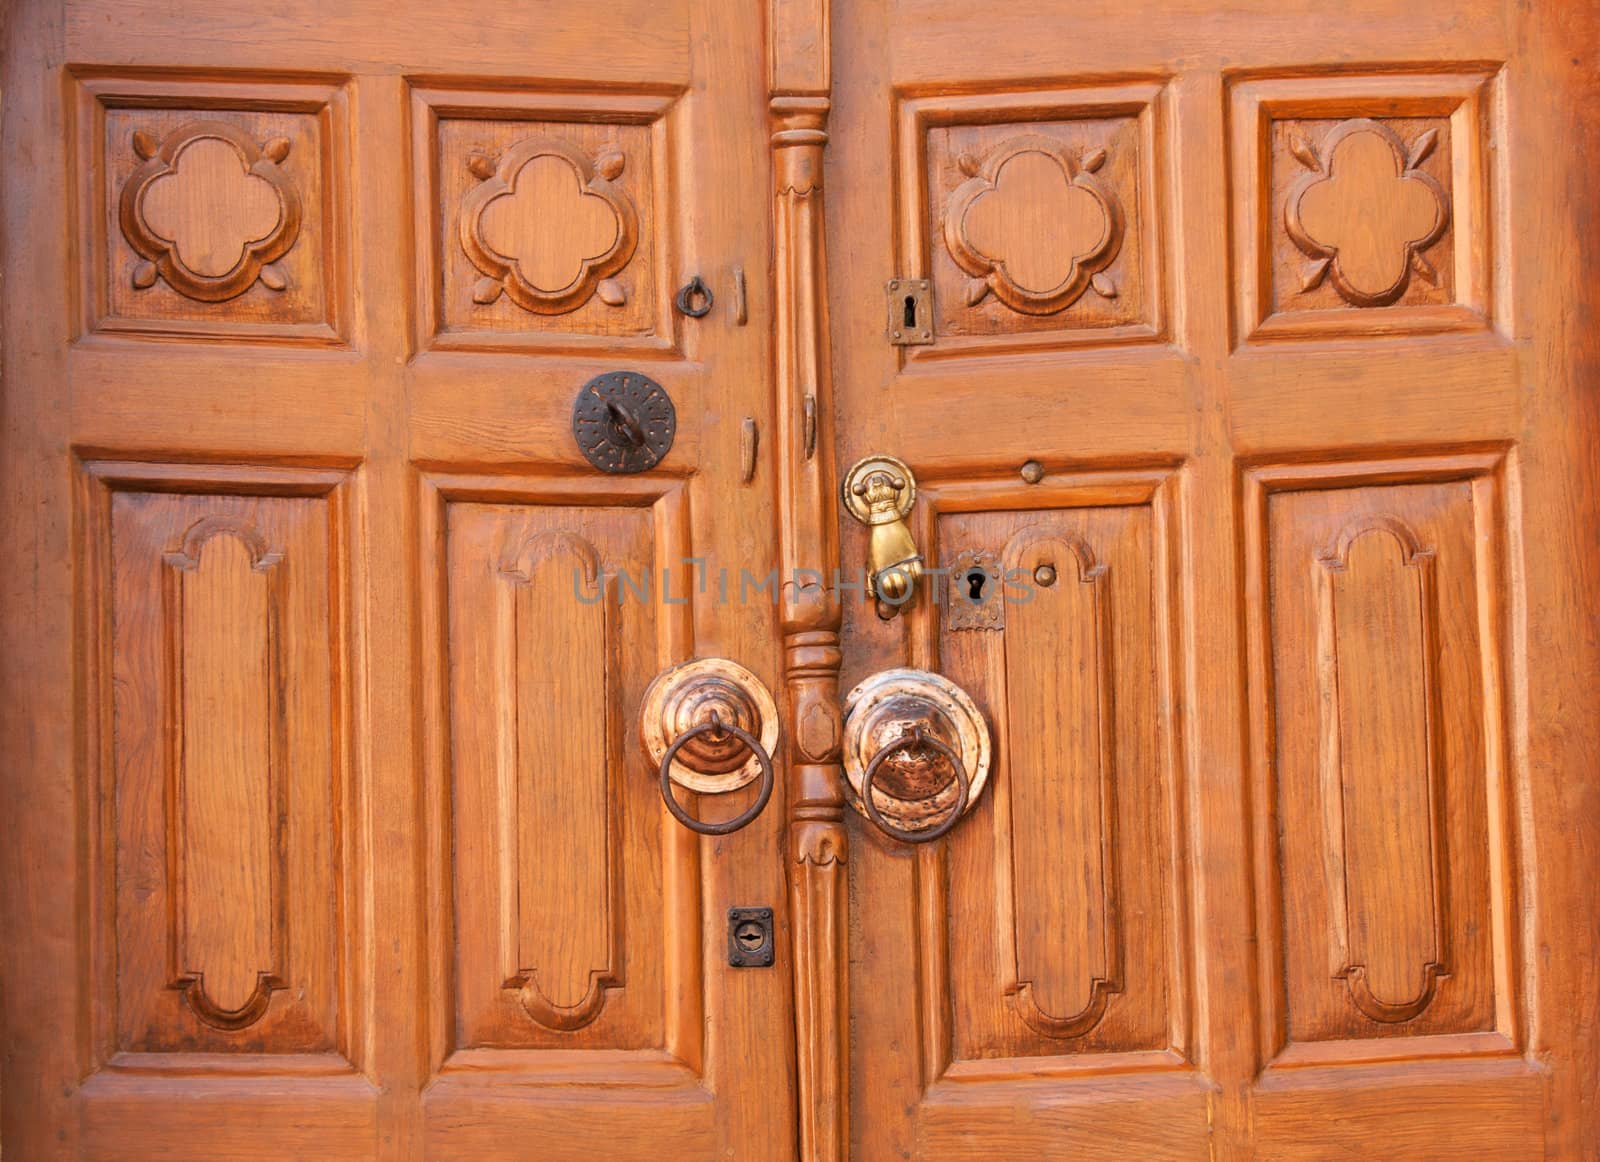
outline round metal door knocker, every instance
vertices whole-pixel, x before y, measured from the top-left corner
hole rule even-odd
[[[771,797],[774,784],[773,754],[779,738],[777,707],[771,693],[755,674],[729,659],[705,658],[678,664],[658,674],[647,689],[640,711],[640,739],[651,762],[657,766],[660,790],[667,809],[684,826],[702,835],[726,835],[743,828],[760,814]],[[695,818],[677,799],[674,786],[708,797],[738,791],[759,779],[755,800],[739,815],[714,823]]]
[[[886,834],[903,843],[925,843],[946,835],[980,798],[991,771],[991,742],[988,724],[969,694],[940,674],[914,669],[890,669],[869,676],[847,695],[842,748],[848,802]]]
[[[663,388],[650,378],[635,372],[622,371],[603,373],[586,383],[579,393],[573,407],[572,430],[581,452],[592,465],[607,473],[624,474],[643,472],[656,466],[671,449],[675,435],[676,420],[674,404]]]

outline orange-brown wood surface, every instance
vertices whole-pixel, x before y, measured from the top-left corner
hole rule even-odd
[[[1600,21],[1581,3],[1222,0],[617,0],[603,5],[19,0],[2,16],[0,248],[0,1148],[16,1159],[804,1159],[1593,1159],[1600,1156],[1600,295],[1593,181],[1600,164]],[[969,813],[935,843],[899,843],[851,808],[841,689],[900,665],[935,671],[965,690],[990,728],[993,759]],[[669,815],[641,735],[641,701],[656,674],[694,657],[736,660],[776,693],[776,794],[747,828],[700,838]],[[974,613],[934,574],[889,618],[859,589],[869,534],[840,513],[840,465],[897,456],[917,478],[906,529],[926,561],[997,600]],[[572,402],[594,375],[648,374],[677,407],[672,451],[638,476],[600,473],[573,439]],[[884,328],[888,281],[928,280],[924,343],[892,345]],[[731,968],[727,911],[772,909],[775,964]],[[755,786],[725,796],[679,792],[692,814],[725,820],[754,802]],[[673,295],[697,275],[716,298],[704,318],[679,312]]]
[[[918,547],[936,568],[986,552],[1015,566],[1032,599],[1007,603],[1003,628],[968,628],[932,590],[891,622],[846,604],[844,686],[886,666],[917,665],[954,677],[977,698],[996,736],[992,788],[942,843],[912,851],[864,822],[851,833],[851,1134],[856,1157],[1590,1158],[1600,1151],[1592,1103],[1597,1068],[1596,731],[1596,400],[1589,264],[1599,243],[1581,191],[1594,169],[1594,80],[1578,46],[1594,46],[1593,13],[1565,5],[1092,3],[861,0],[834,6],[828,243],[850,269],[830,276],[841,463],[872,452],[901,456],[918,477]],[[879,288],[888,277],[932,279],[931,343],[886,344]],[[846,524],[845,563],[864,559],[864,529]]]
[[[762,22],[731,7],[666,3],[443,12],[426,6],[18,6],[8,13],[4,141],[39,163],[7,171],[5,276],[35,304],[5,317],[6,491],[37,518],[6,517],[6,559],[30,563],[7,584],[4,1149],[8,1158],[569,1158],[791,1156],[796,1152],[790,954],[764,972],[727,966],[726,908],[768,904],[786,932],[783,811],[725,839],[699,840],[668,816],[638,741],[638,702],[657,671],[698,654],[733,656],[779,687],[779,619],[771,602],[719,605],[695,592],[692,556],[737,570],[776,558],[771,461],[740,481],[741,420],[772,426],[766,43]],[[652,375],[677,401],[679,439],[661,466],[643,477],[603,477],[578,452],[569,415],[584,382],[616,366]],[[719,303],[699,321],[672,311],[671,292],[698,273]],[[752,290],[743,326],[731,310],[738,266]],[[653,594],[617,593],[621,573]]]

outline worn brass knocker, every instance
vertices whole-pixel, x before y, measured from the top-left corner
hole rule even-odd
[[[890,669],[869,676],[847,695],[842,752],[848,801],[885,834],[903,843],[926,843],[945,836],[978,800],[988,779],[991,760],[991,741],[987,722],[969,695],[942,675],[915,669]]]
[[[774,787],[774,772],[771,756],[755,736],[735,725],[722,723],[718,714],[714,710],[709,721],[700,723],[679,735],[671,744],[660,760],[659,771],[661,794],[670,812],[682,825],[702,835],[726,835],[741,829],[756,818],[767,805]],[[713,823],[695,819],[679,804],[673,791],[672,764],[681,750],[701,736],[707,736],[713,744],[728,736],[736,740],[756,758],[760,767],[760,790],[754,803],[739,815],[726,821]]]
[[[912,472],[900,459],[876,454],[858,461],[845,475],[841,488],[842,500],[848,512],[871,530],[868,551],[868,580],[881,617],[891,617],[914,596],[916,580],[923,572],[923,560],[905,520],[915,503],[916,487]]]
[[[779,734],[776,704],[766,686],[751,671],[727,659],[705,658],[683,663],[659,673],[646,692],[640,715],[640,738],[646,753],[657,766],[661,794],[670,813],[682,825],[702,835],[727,835],[748,825],[762,812],[772,795],[775,779],[772,756]],[[674,786],[711,797],[739,790],[759,779],[757,797],[745,811],[726,821],[708,822],[694,818],[677,799]]]

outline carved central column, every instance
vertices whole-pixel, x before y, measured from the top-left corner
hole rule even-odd
[[[833,580],[839,562],[823,233],[822,168],[829,105],[826,47],[826,5],[797,5],[774,0],[771,115],[775,184],[775,256],[776,367],[780,532],[790,787],[790,883],[795,981],[800,1157],[807,1162],[842,1162],[848,1151],[847,875],[839,696],[841,611]]]

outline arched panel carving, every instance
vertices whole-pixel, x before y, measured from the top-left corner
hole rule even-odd
[[[168,866],[168,980],[203,1023],[228,1032],[248,1028],[266,1014],[273,991],[287,986],[285,823],[289,811],[281,659],[282,553],[273,549],[256,526],[238,516],[203,517],[188,528],[178,548],[163,555],[167,727],[166,846]]]
[[[1318,673],[1322,691],[1321,776],[1330,899],[1332,976],[1346,982],[1353,1005],[1373,1021],[1396,1024],[1417,1017],[1433,1001],[1438,980],[1448,973],[1442,717],[1438,703],[1438,634],[1432,552],[1399,518],[1377,517],[1348,524],[1315,564],[1318,605]]]
[[[1087,544],[1071,536],[1033,528],[1018,532],[1004,552],[1006,576],[1031,576],[1043,566],[1055,570],[1060,580],[1009,609],[1006,639],[1026,646],[1006,649],[1005,793],[1010,799],[1010,832],[999,837],[1013,868],[998,904],[1004,994],[1023,1021],[1036,1032],[1059,1040],[1083,1036],[1101,1023],[1112,996],[1122,990],[1122,946],[1117,905],[1115,771],[1111,618],[1107,572]],[[1047,866],[1057,874],[1041,879],[1037,870]]]
[[[617,780],[621,766],[620,740],[625,733],[618,719],[615,607],[598,552],[589,541],[571,532],[543,532],[515,545],[499,566],[501,672],[496,683],[501,743],[499,788],[501,940],[505,969],[503,987],[515,991],[530,1019],[551,1030],[572,1031],[588,1025],[600,1015],[610,991],[623,985],[623,918]]]

